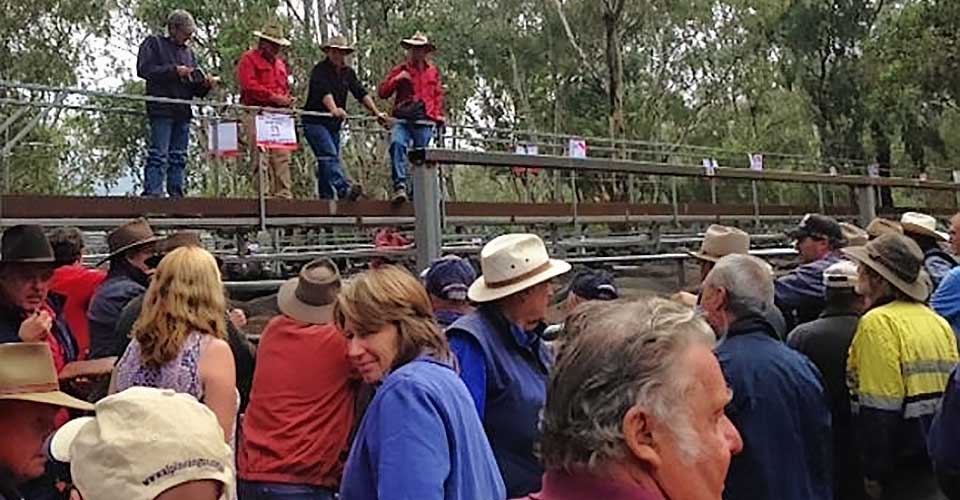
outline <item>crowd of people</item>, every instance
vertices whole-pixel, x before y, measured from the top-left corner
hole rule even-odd
[[[255,352],[243,333],[245,315],[229,306],[218,261],[194,231],[158,236],[143,218],[121,225],[107,235],[106,269],[84,267],[83,233],[71,228],[10,227],[0,241],[0,500],[110,499],[218,500],[443,498],[466,499],[915,500],[960,499],[960,388],[957,381],[960,268],[960,217],[953,218],[950,235],[938,231],[936,218],[909,211],[898,221],[876,219],[864,230],[823,215],[807,215],[787,234],[795,243],[800,265],[785,272],[750,254],[750,234],[734,227],[710,226],[693,257],[702,265],[698,288],[669,297],[624,298],[613,276],[587,268],[564,280],[572,265],[551,257],[540,236],[506,233],[486,243],[479,256],[479,273],[470,260],[447,255],[418,275],[386,262],[344,279],[331,259],[311,261],[278,289],[277,314],[266,324]]]
[[[347,179],[340,160],[342,124],[348,118],[347,107],[348,95],[353,95],[382,126],[391,130],[390,155],[394,202],[405,202],[409,195],[407,176],[408,148],[424,149],[431,140],[437,127],[445,122],[443,84],[438,68],[429,58],[436,48],[424,34],[417,33],[399,43],[407,52],[406,60],[391,69],[376,90],[380,100],[395,99],[390,113],[383,113],[347,61],[355,49],[343,36],[331,37],[322,47],[326,57],[313,67],[301,109],[303,134],[316,159],[317,193],[320,199],[357,200],[363,193],[363,186]],[[137,75],[146,81],[146,95],[153,97],[186,100],[205,96],[221,84],[220,78],[203,72],[188,44],[198,28],[193,16],[185,10],[175,10],[167,18],[167,36],[151,35],[142,42],[138,52]],[[150,140],[144,170],[144,196],[181,198],[185,195],[185,177],[192,113],[190,104],[181,102],[148,101],[146,106],[150,127]],[[237,63],[236,72],[241,104],[273,112],[290,112],[300,99],[291,92],[290,74],[282,50],[291,44],[277,23],[267,23],[262,29],[253,32],[255,46],[242,54]],[[260,112],[251,110],[245,113],[244,121],[254,179],[257,186],[267,197],[292,198],[291,153],[289,148],[258,145],[256,118]]]

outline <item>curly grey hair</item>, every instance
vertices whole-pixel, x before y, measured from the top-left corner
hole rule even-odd
[[[176,9],[167,17],[167,28],[169,33],[172,34],[177,32],[194,33],[197,28],[195,20],[190,12],[182,9]]]
[[[664,299],[651,297],[634,301],[621,300],[592,305],[567,327],[568,340],[561,346],[549,384],[542,422],[541,456],[547,468],[569,469],[575,466],[591,467],[621,459],[628,454],[622,429],[623,418],[630,409],[639,405],[668,425],[678,439],[681,455],[689,460],[699,454],[699,445],[690,428],[688,411],[684,407],[684,397],[695,380],[692,374],[679,374],[673,367],[689,346],[698,343],[712,347],[715,337],[709,326],[689,308]]]

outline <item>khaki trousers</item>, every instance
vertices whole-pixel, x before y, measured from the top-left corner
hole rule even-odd
[[[292,191],[292,180],[290,167],[291,163],[291,152],[287,150],[271,149],[262,149],[256,145],[256,133],[255,112],[248,112],[245,120],[251,149],[251,169],[254,176],[254,183],[259,193],[261,189],[261,179],[265,181],[265,188],[263,192],[266,197],[273,197],[289,199],[293,198]]]

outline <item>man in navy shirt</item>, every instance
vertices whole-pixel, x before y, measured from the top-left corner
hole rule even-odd
[[[205,96],[220,80],[216,77],[205,75],[199,68],[194,54],[187,44],[196,31],[195,21],[189,12],[177,9],[167,19],[168,37],[151,35],[140,45],[137,62],[137,74],[146,81],[146,94],[150,96],[186,100]],[[167,195],[174,198],[184,197],[184,179],[189,139],[189,126],[192,116],[191,105],[184,103],[146,102],[151,131],[150,142],[145,168],[143,196],[161,197],[165,178]]]
[[[344,174],[340,160],[340,133],[342,124],[347,118],[347,96],[348,92],[364,105],[383,126],[387,125],[387,115],[379,111],[375,103],[359,80],[354,69],[348,66],[346,59],[355,50],[343,36],[336,36],[322,46],[327,57],[313,68],[310,79],[308,96],[304,110],[331,114],[329,117],[308,115],[303,116],[304,134],[317,159],[316,173],[318,185],[318,195],[320,199],[333,199],[335,193],[338,198],[353,201],[363,193],[360,184],[351,184]]]

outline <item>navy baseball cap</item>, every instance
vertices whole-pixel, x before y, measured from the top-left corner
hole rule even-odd
[[[619,291],[612,276],[605,272],[598,272],[589,270],[585,270],[578,273],[573,279],[567,293],[573,293],[579,297],[588,300],[614,300],[619,298]]]
[[[447,256],[433,262],[424,275],[424,286],[431,295],[447,300],[454,300],[463,301],[467,300],[467,292],[469,287],[477,278],[475,270],[469,261],[456,256]]]
[[[844,238],[842,228],[838,222],[831,217],[818,214],[807,214],[796,228],[787,232],[787,236],[798,241],[807,237],[811,237],[817,239],[825,239],[835,242],[843,242]]]

